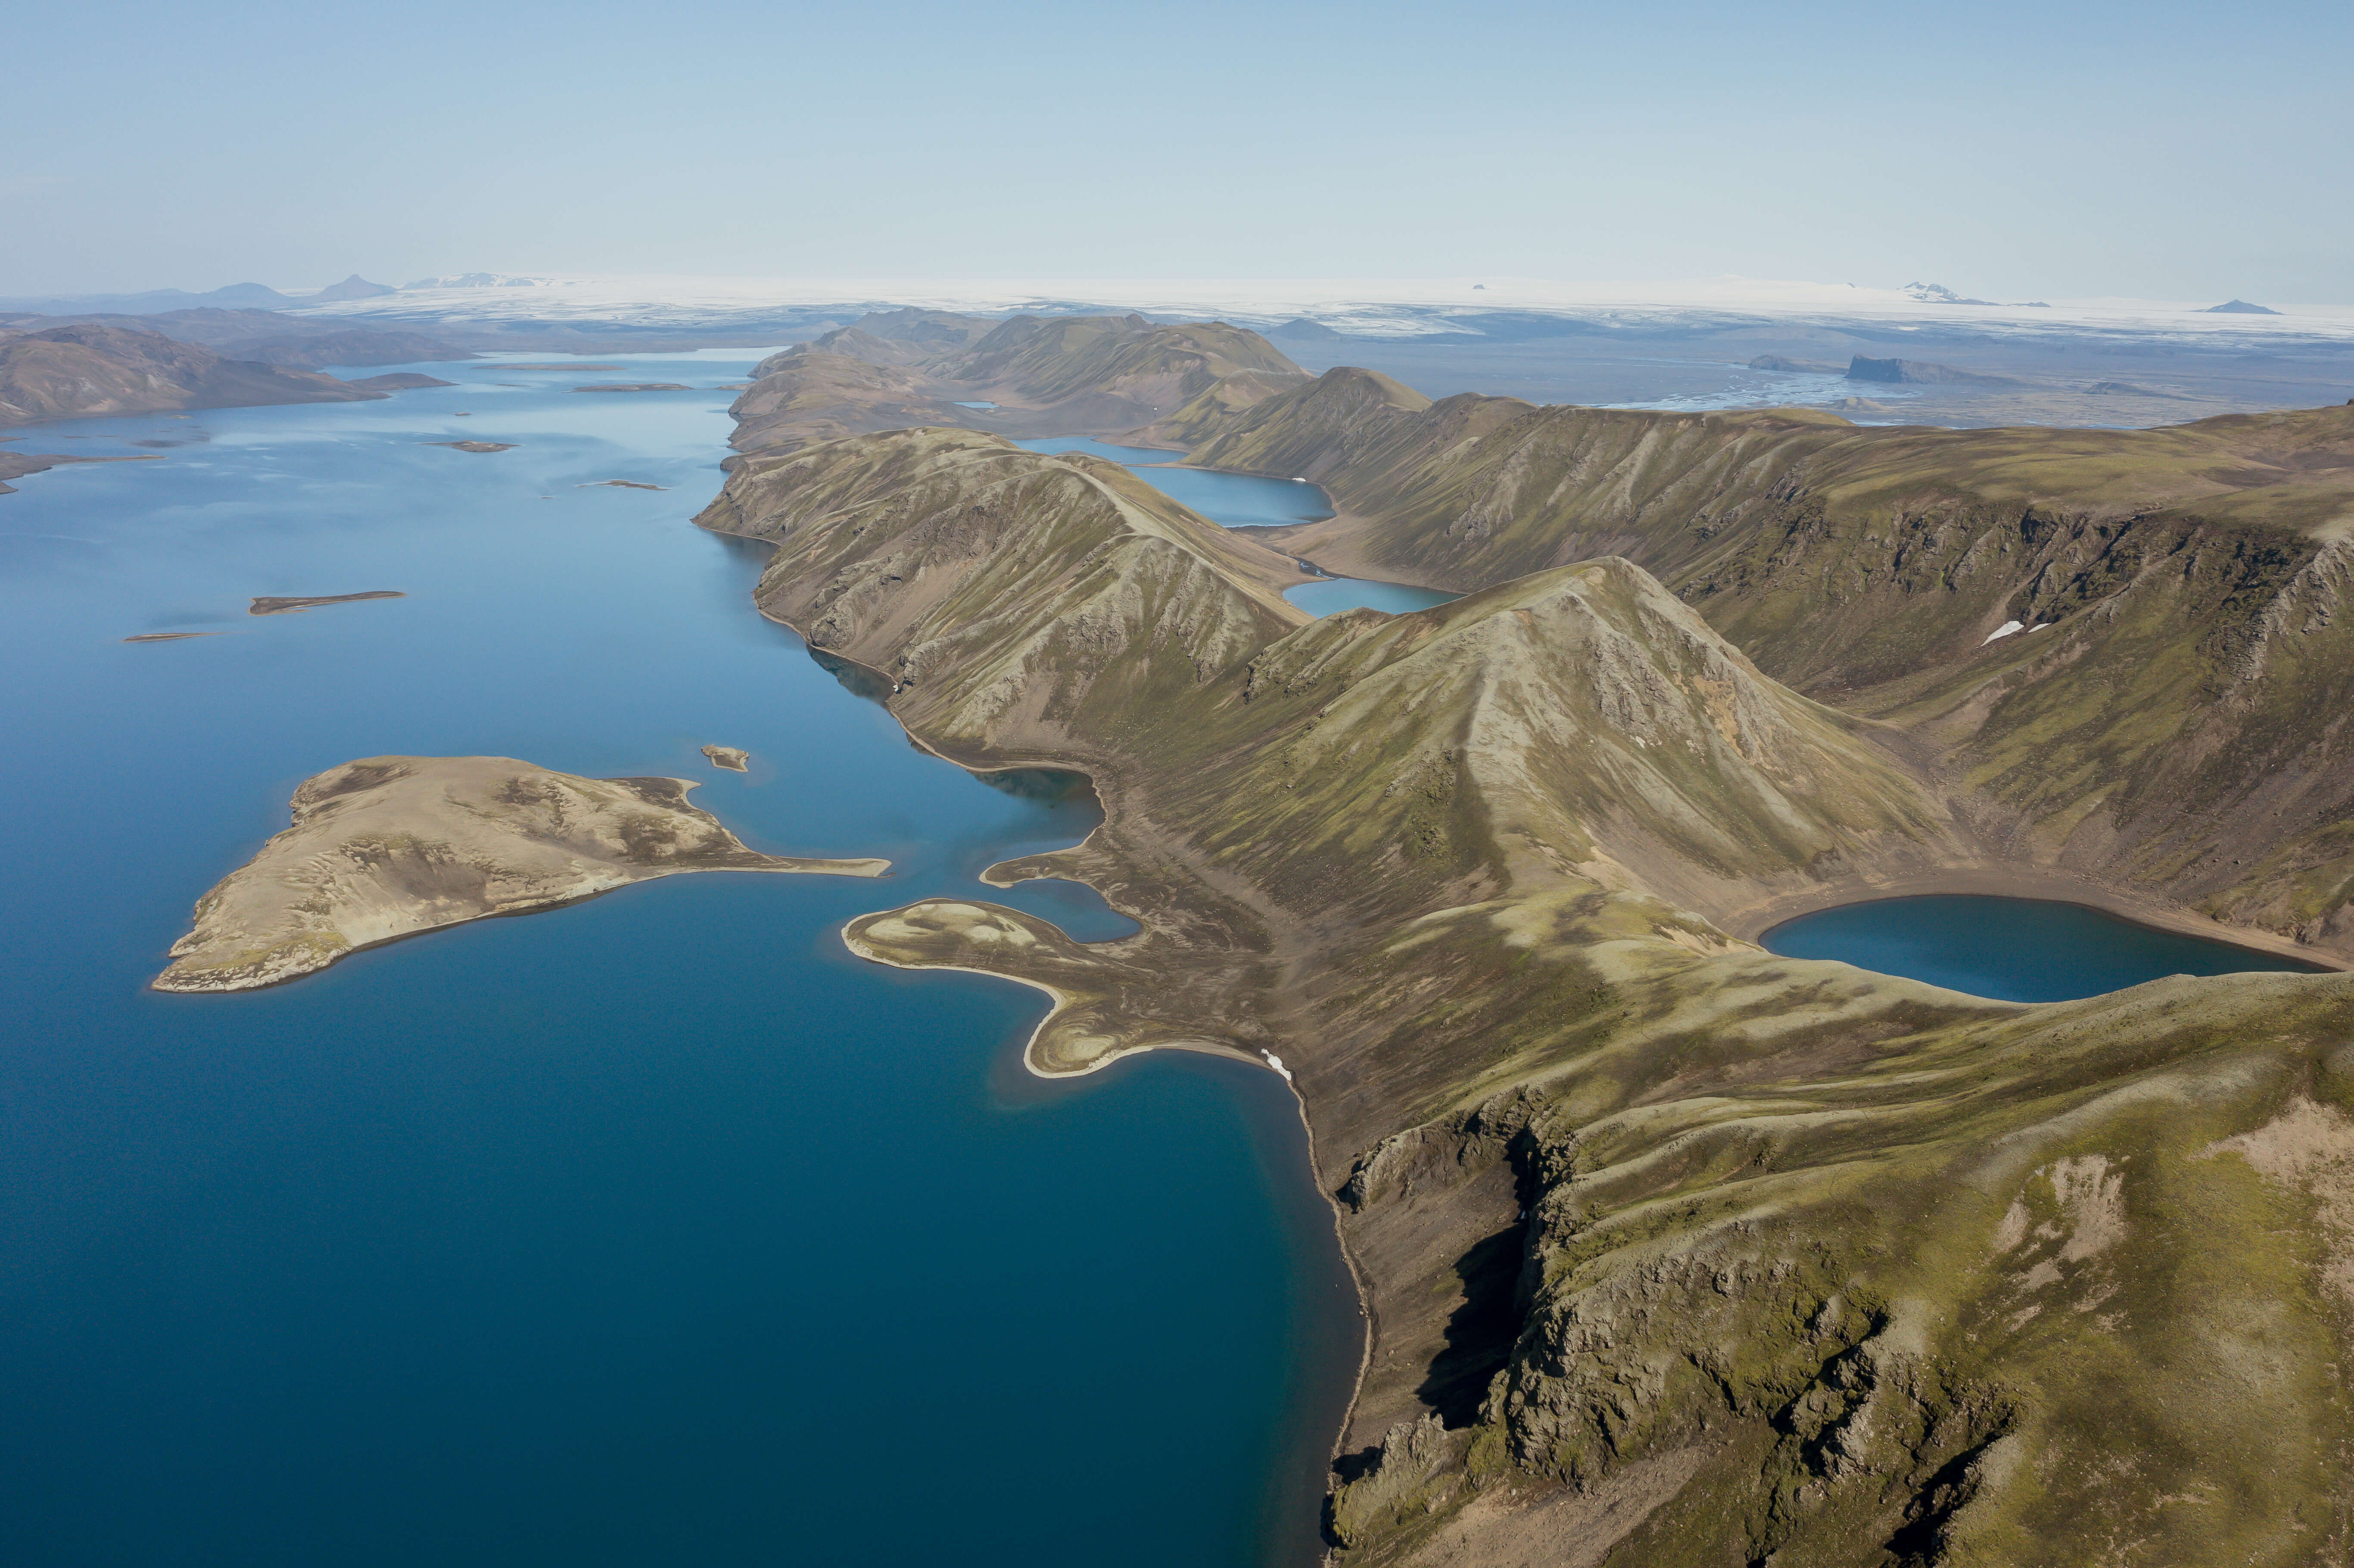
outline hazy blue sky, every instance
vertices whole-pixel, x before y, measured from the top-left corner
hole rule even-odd
[[[2354,5],[525,5],[97,4],[16,11],[0,105],[0,294],[260,281],[316,287],[355,270],[385,282],[463,270],[896,276],[1522,276],[1616,280],[1738,274],[1893,285],[1922,278],[1997,298],[2102,295],[2354,302]]]

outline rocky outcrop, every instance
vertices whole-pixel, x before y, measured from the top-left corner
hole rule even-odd
[[[882,860],[806,860],[768,855],[748,849],[708,814],[687,804],[688,781],[658,778],[597,780],[565,775],[508,758],[381,757],[350,762],[305,780],[292,799],[293,823],[196,903],[193,929],[172,947],[173,961],[153,983],[161,991],[230,991],[280,983],[317,970],[363,948],[482,917],[555,907],[639,881],[689,871],[734,870],[879,876],[889,865]]]

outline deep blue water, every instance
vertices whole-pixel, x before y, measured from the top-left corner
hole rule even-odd
[[[1834,959],[1995,1000],[2032,1002],[2057,1001],[2098,995],[2173,974],[2201,976],[2250,971],[2307,971],[2316,967],[2234,945],[2139,925],[2087,906],[2062,902],[1986,895],[1925,895],[1856,903],[1803,916],[1766,931],[1761,940],[1771,952],[1793,958]]]
[[[420,366],[462,385],[372,403],[75,422],[34,432],[35,450],[164,452],[164,461],[51,470],[0,498],[0,793],[5,793],[0,1107],[0,1561],[25,1565],[329,1564],[1202,1563],[1310,1559],[1323,1454],[1353,1372],[1359,1322],[1288,1088],[1242,1064],[1156,1053],[1074,1084],[1035,1081],[1015,1061],[1044,1001],[1010,983],[863,965],[839,946],[844,918],[940,891],[1019,903],[1093,938],[1129,925],[1074,884],[990,891],[971,880],[989,863],[1082,837],[1093,805],[995,789],[922,753],[748,603],[764,550],[688,524],[718,483],[729,394],[759,351],[637,358],[631,369],[699,392],[574,396],[577,374]],[[197,896],[280,827],[301,779],[353,757],[498,753],[588,775],[675,774],[750,844],[781,853],[890,855],[889,881],[699,874],[392,944],[282,989],[221,998],[144,991]],[[382,589],[410,597],[254,620],[247,598]],[[748,776],[709,768],[703,742],[749,747]],[[517,443],[480,456],[422,443],[464,438]],[[222,632],[195,641],[125,645],[129,633]]]
[[[1300,585],[1286,590],[1285,597],[1320,618],[1354,608],[1370,608],[1388,613],[1408,613],[1453,601],[1458,595],[1402,584],[1348,578],[1329,578]]]

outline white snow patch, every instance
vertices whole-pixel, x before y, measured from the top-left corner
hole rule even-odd
[[[1983,640],[1981,646],[2024,630],[2024,623],[2016,620],[2007,621]]]
[[[1284,1065],[1280,1057],[1271,1052],[1263,1050],[1262,1054],[1271,1067],[1288,1083],[1292,1081],[1294,1075]]]

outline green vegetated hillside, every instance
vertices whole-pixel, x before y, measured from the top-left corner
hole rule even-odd
[[[1360,610],[1308,624],[1277,597],[1284,561],[1184,512],[1108,463],[1031,455],[984,435],[922,430],[864,437],[742,463],[702,523],[776,544],[758,599],[822,652],[867,665],[916,736],[976,767],[1060,762],[1094,776],[1108,818],[1084,847],[995,868],[991,877],[1078,876],[1141,922],[1135,938],[1080,947],[1036,917],[976,901],[932,900],[852,922],[852,947],[884,961],[995,971],[1051,989],[1057,1002],[1028,1048],[1040,1071],[1087,1071],[1137,1047],[1185,1045],[1280,1061],[1300,1091],[1368,1306],[1372,1343],[1327,1521],[1347,1563],[2341,1562],[2349,1549],[2348,1370],[2354,1294],[2354,975],[2171,979],[2083,1003],[2019,1007],[1761,951],[1727,929],[1764,893],[1978,854],[1970,786],[1925,766],[1903,730],[1824,705],[1774,677],[1777,660],[1737,645],[1711,595],[1672,592],[1630,556],[1653,535],[1620,518],[1590,559],[1537,560],[1462,601],[1405,617]],[[1689,486],[1796,546],[1841,593],[1903,606],[1905,589],[1844,580],[1776,510],[1820,493],[1826,517],[1865,503],[1785,482],[1856,432],[1799,418],[1632,420],[1619,461],[1676,445],[1702,473],[1773,472],[1754,503],[1660,462],[1616,492],[1638,500]],[[1366,423],[1427,417],[1487,439],[1537,411],[1436,404],[1355,376]],[[1859,612],[1821,617],[1826,638],[1868,649]],[[1985,682],[2027,667],[1998,642]],[[2088,626],[2131,626],[2092,597]]]
[[[1309,376],[1256,333],[1220,323],[1155,325],[1140,316],[1016,316],[1000,323],[938,313],[903,311],[874,315],[763,361],[735,409],[739,425],[733,443],[741,450],[781,450],[846,435],[918,425],[964,426],[1020,435],[1118,434],[1194,402],[1229,416]]]
[[[2354,954],[2354,735],[2334,719],[2354,698],[2354,621],[2346,613],[2354,548],[2354,407],[2227,418],[2152,430],[1859,429],[1813,410],[1672,415],[1534,406],[1467,395],[1431,404],[1372,372],[1338,370],[1229,418],[1191,454],[1199,464],[1319,479],[1344,514],[1286,542],[1332,567],[1468,590],[1607,551],[1638,561],[1776,678],[1849,712],[1901,725],[1973,800],[1982,832],[2026,857],[2159,893],[2219,917]]]

